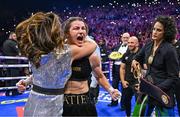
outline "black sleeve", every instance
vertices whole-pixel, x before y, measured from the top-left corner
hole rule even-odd
[[[127,51],[122,57],[121,61],[122,63],[126,63],[126,59],[125,59],[127,55]]]
[[[10,45],[11,49],[15,52],[13,53],[16,53],[16,55],[19,55],[19,49],[17,44],[15,43],[11,43]]]
[[[158,86],[163,89],[168,90],[172,88],[172,85],[174,82],[175,84],[178,79],[179,70],[179,66],[177,54],[175,49],[172,47],[173,48],[169,48],[168,47],[167,52],[164,57],[165,57],[165,65],[167,74],[167,78],[160,84]]]
[[[145,56],[145,52],[146,44],[145,46],[141,48],[139,52],[135,55],[133,59],[137,61],[142,64],[143,63],[144,63]]]

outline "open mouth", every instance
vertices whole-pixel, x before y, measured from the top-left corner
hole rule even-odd
[[[83,41],[83,36],[81,35],[77,37],[77,40],[82,41]]]

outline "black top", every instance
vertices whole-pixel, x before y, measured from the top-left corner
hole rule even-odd
[[[16,56],[20,53],[19,52],[18,46],[16,41],[11,39],[6,40],[3,44],[3,55],[8,56]]]
[[[174,44],[173,45],[176,49],[178,57],[179,63],[180,65],[180,40],[179,40]]]
[[[90,77],[91,79],[91,74],[92,70],[89,60],[89,56],[87,57],[85,57],[81,59],[73,61],[72,66],[72,74],[69,80],[74,81],[85,81],[89,79]]]
[[[151,55],[153,46],[154,43],[151,41],[147,43],[146,44],[135,57],[135,60],[142,62],[144,57],[145,59],[145,61],[148,66],[148,70],[147,75],[150,75],[152,78],[154,86],[155,85],[159,87],[164,91],[170,96],[173,101],[174,99],[174,95],[172,90],[173,88],[174,83],[178,80],[178,77],[179,67],[177,54],[175,49],[171,43],[165,42],[163,41],[160,45],[158,49],[156,51],[153,61],[151,65],[147,62],[150,55]]]
[[[3,46],[2,51],[4,56],[18,56],[19,55],[19,51],[18,46],[16,41],[12,39],[7,39],[3,44]],[[18,63],[18,59],[11,59],[13,60],[9,59],[5,59],[4,62],[8,64],[17,64]]]
[[[130,84],[131,86],[138,83],[138,80],[134,78],[133,73],[131,71],[131,64],[133,59],[136,54],[137,53],[132,53],[129,51],[128,51],[123,55],[122,59],[122,63],[124,63],[126,65],[125,70],[125,80],[129,82],[129,86]]]

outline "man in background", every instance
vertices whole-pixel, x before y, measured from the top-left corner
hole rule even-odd
[[[17,43],[17,38],[15,33],[13,32],[11,32],[8,39],[3,43],[2,51],[4,56],[19,56],[20,54]],[[5,68],[7,69],[6,72],[6,77],[14,77],[19,76],[20,69],[18,68]],[[5,83],[6,87],[12,86],[16,86],[14,85],[19,81],[17,80],[7,80]],[[16,59],[7,59],[3,61],[5,62],[3,63],[8,64],[18,64],[19,61]],[[12,95],[16,95],[19,94],[17,90],[18,89],[13,89],[11,90],[7,90],[6,92],[6,96]]]
[[[113,60],[112,75],[112,84],[113,88],[114,88],[118,89],[120,80],[120,76],[119,72],[121,61],[121,59],[116,59],[118,60]],[[113,52],[118,52],[122,54],[122,55],[127,51],[128,47],[128,41],[130,37],[130,35],[127,31],[126,33],[123,33],[120,39],[121,43],[113,49]],[[110,104],[107,105],[110,106],[116,106],[118,105],[118,101],[119,100],[115,101],[112,100]],[[122,94],[121,101],[121,110],[124,110],[123,97],[123,96]]]

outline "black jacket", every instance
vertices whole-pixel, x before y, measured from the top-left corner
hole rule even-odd
[[[152,77],[153,83],[153,84],[157,86],[167,93],[170,97],[172,101],[174,101],[173,86],[178,79],[179,66],[177,54],[175,49],[172,44],[164,41],[160,44],[159,48],[157,49],[155,54],[154,59],[151,65],[148,64],[148,57],[150,56],[153,46],[153,42],[151,41],[147,43],[135,57],[135,61],[136,60],[140,62],[143,62],[143,58],[144,58],[146,63],[148,66],[148,70],[147,75],[149,75]]]

